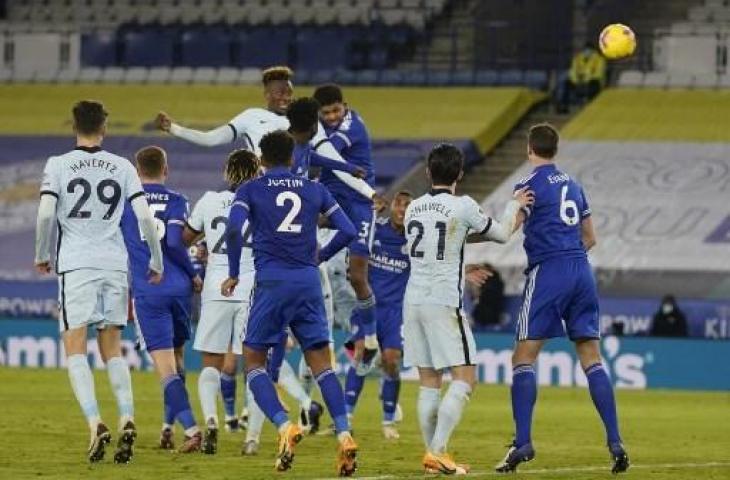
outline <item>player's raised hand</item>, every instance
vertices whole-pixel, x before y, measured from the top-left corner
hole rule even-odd
[[[530,191],[528,185],[514,192],[513,198],[518,201],[521,207],[531,206],[535,200],[534,192],[531,189]]]
[[[380,213],[385,210],[388,204],[387,200],[382,195],[376,194],[372,196],[373,204],[373,208],[374,208],[376,212]]]
[[[199,293],[202,291],[203,287],[203,281],[200,275],[196,275],[196,276],[192,278],[192,286],[193,290],[195,293]]]
[[[355,171],[351,174],[355,177],[361,179],[365,179],[365,178],[367,174],[366,170],[361,167],[355,167]]]
[[[50,261],[45,261],[43,262],[39,262],[35,263],[35,268],[37,272],[41,275],[51,274],[52,269]]]
[[[165,132],[169,132],[171,127],[172,121],[171,117],[166,113],[161,111],[157,115],[154,121],[155,127],[160,130]]]
[[[235,289],[239,282],[238,278],[228,277],[221,285],[221,294],[226,297],[230,297],[234,294]]]
[[[148,269],[148,282],[153,285],[157,285],[162,282],[163,277],[163,273],[150,269],[149,271]]]
[[[466,265],[465,270],[466,275],[465,277],[466,281],[478,287],[480,287],[494,274],[489,270],[480,265]]]

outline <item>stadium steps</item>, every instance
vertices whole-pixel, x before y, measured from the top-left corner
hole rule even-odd
[[[418,45],[411,59],[400,63],[399,68],[406,70],[414,70],[424,68],[437,70],[464,69],[472,69],[474,64],[475,23],[473,13],[477,0],[460,0],[453,3],[452,9],[444,11],[440,16],[435,18],[431,35],[427,41]]]
[[[466,175],[459,187],[460,194],[470,195],[479,202],[485,198],[503,182],[506,178],[526,161],[526,136],[531,125],[541,122],[549,122],[560,130],[577,112],[570,114],[561,114],[553,113],[548,103],[541,103],[528,112],[501,142],[478,164],[473,167]]]

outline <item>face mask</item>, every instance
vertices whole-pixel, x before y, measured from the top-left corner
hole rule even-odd
[[[662,307],[662,312],[665,314],[669,314],[673,311],[673,307],[674,308],[672,304],[663,304]]]

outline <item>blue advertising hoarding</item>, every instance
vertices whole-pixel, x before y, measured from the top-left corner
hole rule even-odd
[[[617,387],[638,389],[657,388],[715,390],[730,390],[730,342],[721,340],[687,339],[665,339],[607,336],[602,341],[603,357]],[[0,365],[16,367],[33,367],[56,368],[65,366],[64,355],[56,321],[26,318],[21,319],[0,319]],[[549,342],[537,362],[536,371],[539,384],[559,386],[586,386],[586,380],[569,341],[557,339]],[[479,371],[479,381],[487,383],[502,384],[511,382],[511,359],[513,335],[505,333],[476,333],[477,354],[475,358]],[[124,330],[123,350],[125,357],[133,369],[149,370],[152,365],[147,354],[134,350],[134,329],[130,327]],[[90,360],[94,368],[104,368],[95,340],[90,337],[89,346]],[[189,343],[186,355],[186,369],[200,370],[200,353],[192,351]],[[340,347],[338,358],[339,371],[343,372],[348,362]],[[402,373],[406,379],[416,379],[416,369],[407,369]],[[337,330],[336,339],[338,347],[343,343],[344,334]],[[299,356],[292,353],[290,360],[298,363]]]

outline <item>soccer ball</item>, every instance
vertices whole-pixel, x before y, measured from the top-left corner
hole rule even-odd
[[[635,34],[628,26],[621,24],[612,24],[605,27],[602,31],[599,37],[599,44],[601,51],[606,58],[613,60],[625,58],[633,54],[637,45]]]

